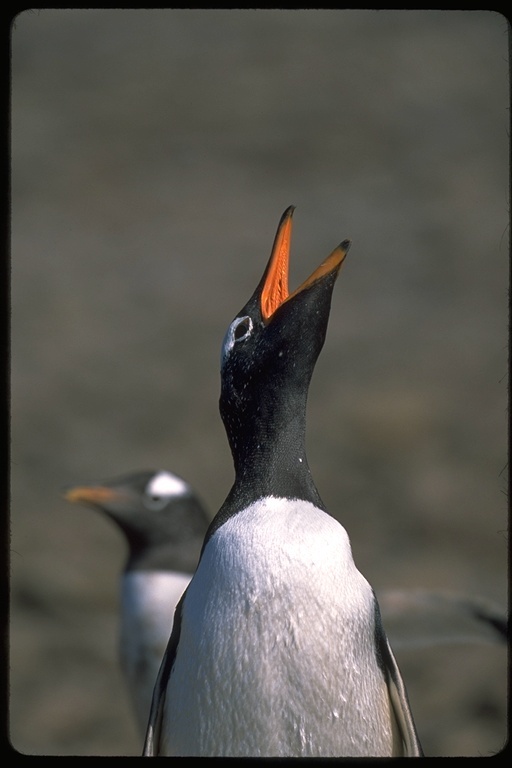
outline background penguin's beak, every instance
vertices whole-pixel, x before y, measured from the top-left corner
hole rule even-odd
[[[121,495],[114,490],[107,487],[99,486],[80,486],[69,489],[65,492],[64,497],[67,501],[74,503],[86,503],[95,506],[101,506],[102,503],[118,499]]]

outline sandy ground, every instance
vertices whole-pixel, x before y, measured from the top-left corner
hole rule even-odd
[[[227,325],[252,293],[266,263],[279,217],[288,204],[296,204],[291,283],[295,287],[345,237],[354,242],[335,292],[328,336],[310,389],[307,454],[320,494],[349,531],[357,565],[377,590],[402,586],[457,590],[507,604],[508,176],[508,32],[505,18],[493,12],[329,11],[46,10],[18,15],[12,31],[12,140],[11,577],[9,730],[14,749],[32,755],[138,755],[141,749],[117,664],[117,577],[124,558],[124,544],[106,520],[63,501],[62,487],[140,468],[169,468],[189,479],[215,513],[233,480],[232,462],[218,411],[220,345]],[[507,648],[474,644],[397,651],[426,755],[490,755],[500,750],[506,739]]]

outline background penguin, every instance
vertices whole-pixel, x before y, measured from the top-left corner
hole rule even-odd
[[[127,541],[128,556],[121,578],[121,608],[119,648],[121,663],[142,737],[146,730],[154,684],[170,632],[174,610],[195,569],[209,519],[202,502],[183,479],[167,471],[138,471],[101,484],[76,487],[67,491],[65,496],[68,501],[85,504],[101,511],[121,529]]]
[[[305,454],[305,411],[310,378],[325,339],[333,287],[350,243],[345,240],[292,295],[288,291],[288,267],[293,207],[281,218],[268,265],[254,294],[230,325],[222,346],[220,410],[235,464],[235,483],[209,528],[196,572],[177,608],[170,641],[157,679],[144,751],[144,755],[277,756],[418,756],[422,754],[402,679],[384,632],[374,591],[354,565],[348,535],[339,522],[328,514],[311,477]]]
[[[446,590],[433,590],[417,588],[403,589],[376,590],[387,634],[394,648],[408,649],[429,647],[437,645],[475,643],[497,645],[508,644],[508,617],[506,612],[493,601],[478,595],[468,595]]]

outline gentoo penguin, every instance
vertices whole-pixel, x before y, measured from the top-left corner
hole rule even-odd
[[[333,287],[350,243],[343,241],[295,292],[288,294],[288,270],[293,206],[281,217],[268,265],[252,297],[230,324],[222,344],[220,410],[235,464],[235,483],[209,527],[195,573],[177,607],[170,640],[156,682],[143,755],[267,757],[317,757],[418,756],[422,754],[402,678],[384,632],[374,591],[354,564],[348,535],[342,525],[326,510],[309,471],[305,449],[306,403],[310,379],[325,338]]]
[[[121,664],[142,738],[146,731],[155,679],[169,638],[174,610],[195,569],[204,538],[210,519],[202,503],[186,481],[167,471],[138,471],[101,484],[76,487],[67,491],[65,497],[72,502],[85,504],[101,511],[123,531],[128,547],[128,554],[121,580],[121,610],[119,648]]]

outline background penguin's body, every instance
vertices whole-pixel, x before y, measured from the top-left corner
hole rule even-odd
[[[65,495],[69,501],[86,504],[101,511],[123,531],[128,547],[128,556],[121,578],[120,593],[120,627],[119,650],[122,669],[125,676],[140,731],[143,737],[147,727],[153,690],[163,653],[169,638],[174,610],[196,567],[209,518],[200,500],[185,481],[170,472],[139,471],[98,485],[82,486],[71,489]]]
[[[345,241],[291,296],[287,283],[292,208],[282,216],[267,268],[253,296],[227,329],[222,352],[220,409],[233,455],[236,476],[234,485],[207,532],[198,568],[178,607],[169,644],[157,680],[144,751],[144,755],[249,756],[383,756],[422,755],[401,677],[383,630],[373,590],[354,565],[347,532],[326,510],[311,477],[305,454],[305,413],[309,382],[325,337],[333,287],[349,244]]]

